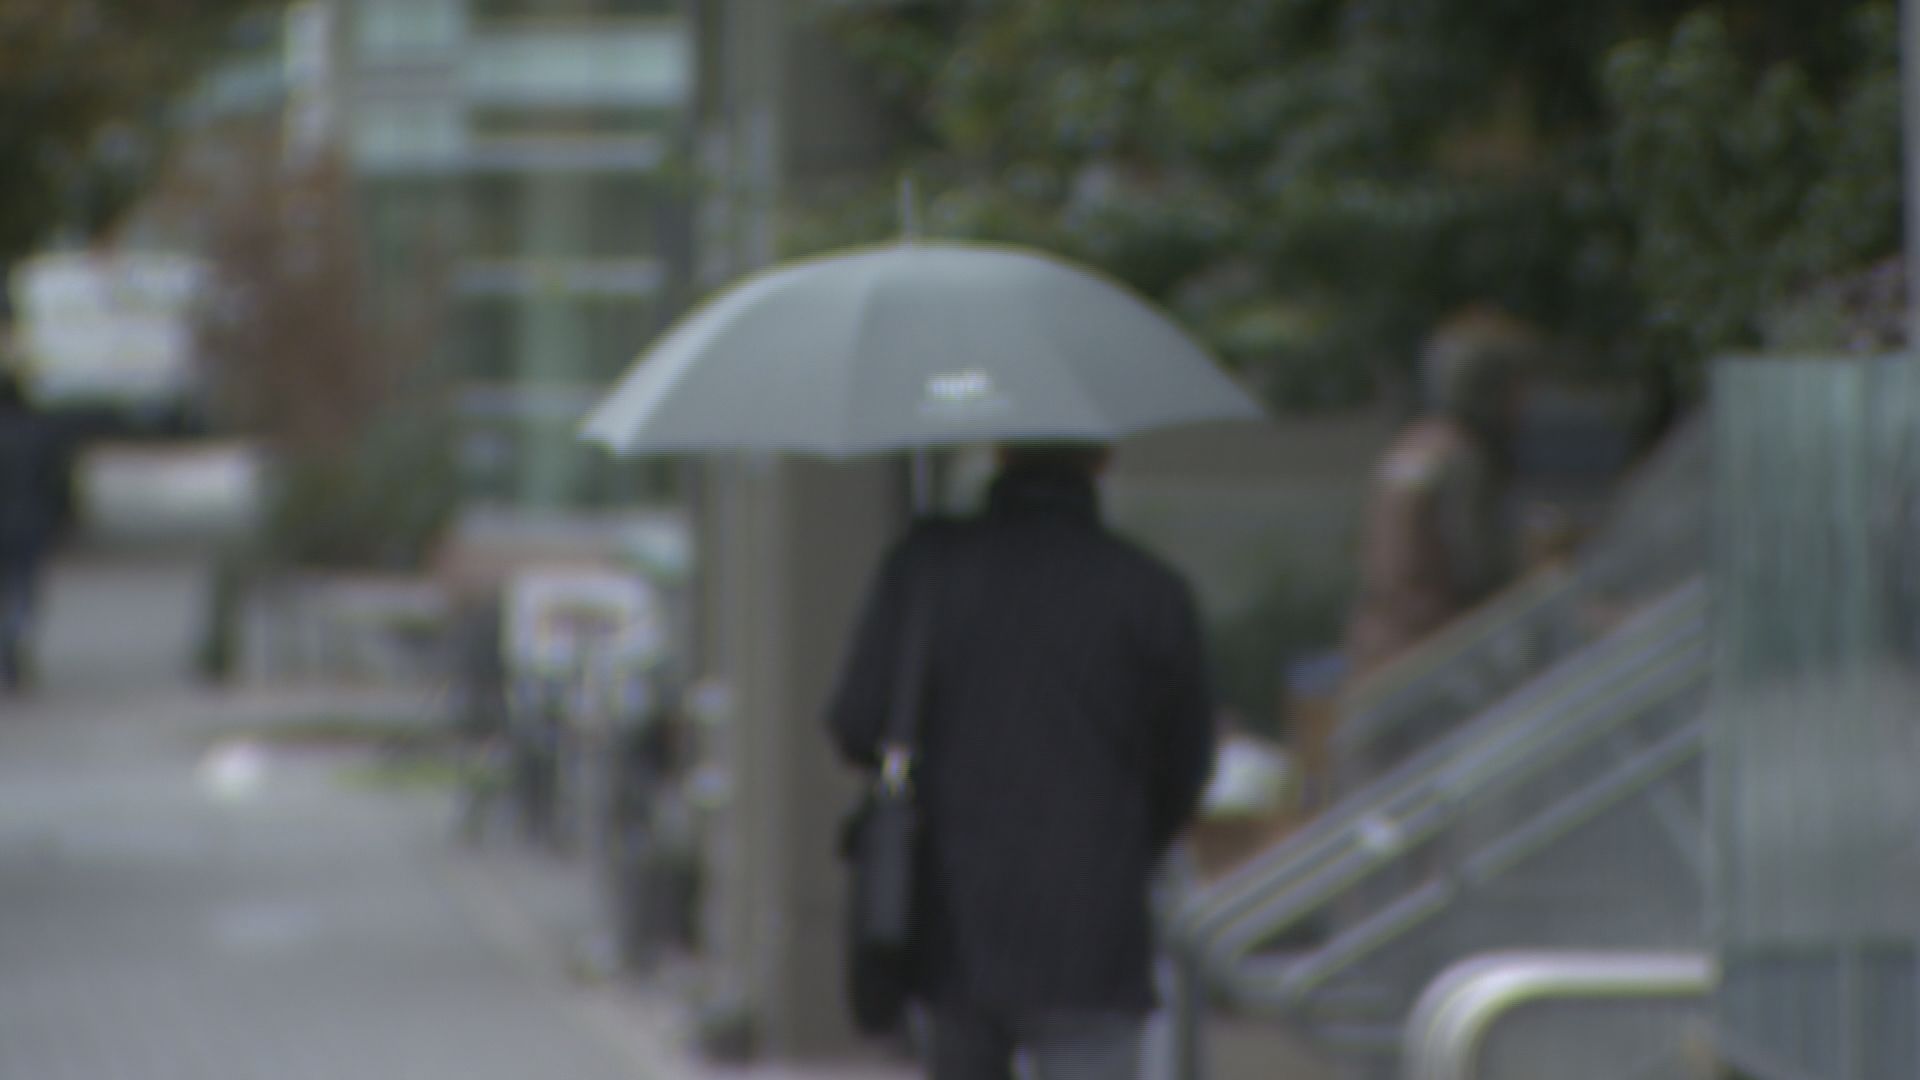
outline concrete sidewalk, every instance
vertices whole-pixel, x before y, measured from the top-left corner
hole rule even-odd
[[[367,750],[286,745],[270,737],[274,726],[369,707],[354,695],[224,695],[192,687],[185,676],[199,622],[200,568],[189,560],[89,559],[61,565],[47,597],[41,690],[26,699],[0,699],[0,1080],[525,1080],[662,1080],[800,1076],[800,1072],[706,1069],[684,1052],[686,1027],[675,1002],[659,988],[581,984],[570,975],[569,951],[593,915],[583,875],[572,865],[514,850],[466,850],[453,841],[453,798],[447,790],[382,788],[363,782]],[[816,1076],[854,1076],[836,1067]]]
[[[553,1076],[608,1080],[665,1075],[594,1032],[563,983],[530,974],[499,949],[448,858],[444,808],[438,800],[354,790],[340,781],[338,756],[222,748],[207,753],[181,719],[202,713],[201,702],[188,695],[75,714],[45,709],[0,729],[0,1076],[13,1080],[290,1080],[354,1076],[476,1080]]]

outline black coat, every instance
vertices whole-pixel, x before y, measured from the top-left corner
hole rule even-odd
[[[1189,821],[1212,764],[1214,728],[1200,633],[1190,592],[1175,572],[1102,528],[1091,483],[1080,479],[1042,475],[1003,476],[980,519],[921,525],[890,554],[871,596],[832,709],[829,725],[845,758],[870,769],[889,711],[910,605],[926,613],[929,654],[917,788],[926,822],[919,891],[923,988],[931,998],[1024,1015],[1071,1010],[1143,1010],[1152,1006],[1150,882],[1173,838]]]
[[[61,485],[61,447],[57,432],[49,421],[29,409],[0,405],[0,561],[29,560],[37,559],[53,538],[59,524]]]

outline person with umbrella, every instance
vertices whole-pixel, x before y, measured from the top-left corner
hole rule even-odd
[[[874,776],[873,797],[895,813],[863,815],[847,835],[855,872],[851,942],[905,955],[907,992],[932,1008],[931,1074],[939,1080],[1010,1077],[1017,1051],[1027,1052],[1043,1078],[1138,1076],[1156,956],[1149,891],[1162,857],[1192,815],[1212,765],[1215,727],[1197,614],[1189,588],[1167,565],[1116,537],[1101,521],[1095,482],[1113,441],[1149,429],[1262,418],[1262,409],[1166,317],[1111,281],[1037,251],[911,241],[780,266],[730,288],[674,326],[586,419],[585,436],[621,453],[763,451],[832,457],[997,443],[1002,466],[984,514],[965,520],[922,519],[883,562],[827,719],[842,755]],[[899,993],[864,994],[857,954],[852,1003],[863,1028],[878,1033],[898,1018]],[[917,509],[931,509],[926,469],[917,469]]]
[[[1193,816],[1213,761],[1215,724],[1195,606],[1185,583],[1161,562],[1110,533],[1100,521],[1093,477],[1107,455],[1098,445],[1007,445],[985,512],[971,520],[928,523],[914,530],[889,556],[874,588],[829,715],[831,731],[843,756],[862,767],[877,767],[913,621],[927,645],[915,783],[922,817],[918,872],[916,984],[932,1015],[931,1073],[938,1080],[981,1080],[1008,1076],[1016,1049],[1027,1051],[1040,1077],[1136,1077],[1144,1019],[1153,1005],[1150,888],[1165,853]]]

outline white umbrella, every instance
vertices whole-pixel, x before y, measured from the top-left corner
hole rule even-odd
[[[585,421],[584,436],[623,454],[755,449],[833,456],[1010,440],[1110,440],[1144,431],[1211,421],[1260,419],[1263,412],[1175,323],[1125,288],[1063,260],[1025,249],[911,241],[794,262],[742,281],[681,321],[644,355]]]

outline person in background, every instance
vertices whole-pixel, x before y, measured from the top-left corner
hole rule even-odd
[[[29,653],[41,569],[55,534],[59,518],[61,470],[58,435],[50,422],[30,405],[15,374],[0,367],[0,688],[19,689],[27,680],[30,667]]]
[[[1349,671],[1358,679],[1380,669],[1448,623],[1483,602],[1509,583],[1517,566],[1517,527],[1511,508],[1512,452],[1520,412],[1523,370],[1539,349],[1538,339],[1527,326],[1496,310],[1473,309],[1438,328],[1421,358],[1422,414],[1389,446],[1376,470],[1359,559],[1359,592],[1348,630]]]
[[[1193,817],[1214,759],[1215,720],[1196,608],[1188,587],[1173,570],[1110,533],[1100,518],[1095,481],[1108,453],[1095,445],[1005,447],[984,514],[974,519],[921,524],[889,555],[871,594],[828,718],[832,737],[849,763],[875,769],[911,624],[927,646],[914,788],[923,822],[917,867],[917,988],[931,1015],[930,1067],[933,1080],[1006,1080],[1022,1052],[1042,1080],[1128,1080],[1139,1075],[1146,1017],[1154,1005],[1151,888],[1164,857]]]

